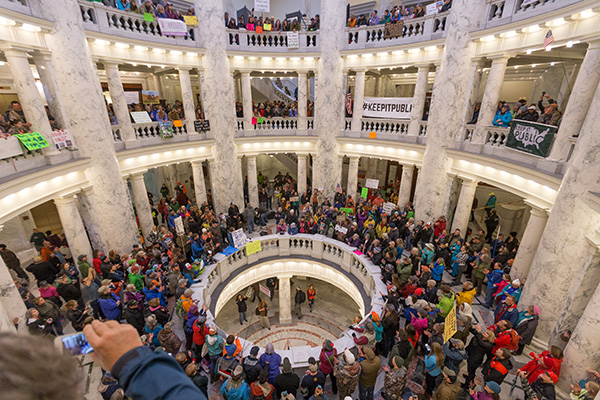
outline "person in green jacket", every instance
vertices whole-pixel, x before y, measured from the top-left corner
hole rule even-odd
[[[451,289],[448,285],[441,285],[440,290],[442,293],[440,297],[438,302],[437,307],[440,310],[439,315],[440,317],[445,318],[452,309],[454,305],[455,299],[455,295]]]
[[[142,292],[144,288],[144,279],[139,272],[140,272],[140,266],[136,264],[131,267],[131,273],[128,275],[129,283],[134,285],[136,288],[137,292]]]
[[[490,271],[491,257],[487,254],[483,254],[473,262],[472,278],[472,282],[476,288],[476,296],[480,296],[481,294],[484,278],[485,280],[486,274]]]
[[[490,216],[491,212],[495,207],[496,203],[496,197],[494,192],[489,193],[489,197],[486,203],[485,210],[488,218]]]
[[[87,278],[90,273],[92,273],[95,277],[95,271],[93,267],[91,266],[87,260],[87,256],[82,254],[78,256],[78,268],[81,274],[81,278],[83,279]]]
[[[402,260],[397,260],[397,266],[396,270],[399,278],[402,283],[405,284],[407,283],[412,271],[412,264],[410,260],[410,258],[404,257],[403,256]]]

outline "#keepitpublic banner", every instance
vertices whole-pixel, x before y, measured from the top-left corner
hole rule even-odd
[[[534,123],[518,120],[514,120],[511,127],[506,143],[506,147],[512,148],[516,150],[543,157],[548,157],[555,135],[557,131],[557,127],[549,125]]]
[[[158,21],[162,36],[184,36],[188,35],[186,23],[180,20],[165,18],[159,18]]]
[[[413,100],[412,98],[384,97],[365,97],[363,105],[363,117],[370,117],[392,119],[410,119],[410,115],[411,113]]]

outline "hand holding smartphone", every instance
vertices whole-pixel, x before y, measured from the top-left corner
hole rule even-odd
[[[59,349],[65,350],[69,353],[74,356],[78,356],[90,353],[94,351],[92,347],[87,340],[86,335],[82,332],[78,332],[78,333],[56,337],[55,342],[55,346]]]

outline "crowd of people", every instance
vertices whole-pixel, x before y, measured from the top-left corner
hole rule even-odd
[[[240,29],[250,31],[255,31],[260,30],[264,31],[283,32],[318,31],[320,27],[320,17],[318,13],[314,17],[310,18],[304,13],[301,18],[293,18],[281,20],[273,17],[259,15],[255,15],[253,8],[251,13],[245,16],[243,15],[239,16],[237,20],[233,17],[229,18],[229,13],[225,12],[224,17],[225,26],[229,29]]]
[[[276,100],[272,101],[268,100],[263,102],[252,103],[252,116],[257,119],[260,118],[265,119],[281,117],[284,118],[293,118],[298,117],[298,105],[297,101],[291,102],[286,102],[282,100]],[[243,117],[243,105],[236,101],[236,115],[239,119]],[[307,116],[313,116],[314,102],[307,101]]]
[[[15,135],[32,132],[31,129],[31,123],[27,122],[26,118],[21,105],[18,101],[11,101],[9,108],[4,114],[0,114],[0,138],[6,138]],[[49,108],[45,105],[45,110],[52,130],[60,129],[60,127],[51,113]]]
[[[191,16],[195,15],[194,7],[192,6],[185,11],[176,10],[171,2],[161,0],[103,0],[101,1],[104,5],[124,11],[140,14],[151,14],[155,18],[162,18],[183,20],[183,16]]]
[[[68,320],[75,331],[84,331],[104,369],[102,394],[106,399],[119,390],[130,396],[158,395],[180,384],[182,390],[209,396],[209,387],[219,391],[227,399],[328,399],[324,384],[330,380],[332,392],[342,399],[352,399],[357,387],[359,400],[373,400],[377,376],[384,374],[383,399],[498,399],[502,384],[511,371],[517,375],[528,399],[554,399],[563,357],[562,348],[553,345],[541,353],[530,353],[531,361],[517,370],[515,359],[533,339],[542,305],[518,303],[525,282],[509,276],[519,244],[515,234],[492,236],[483,231],[449,232],[444,215],[434,221],[415,220],[412,203],[385,214],[382,207],[396,190],[386,192],[370,189],[367,196],[356,201],[340,187],[331,200],[316,188],[299,194],[292,176],[279,173],[272,180],[258,172],[259,205],[248,204],[242,211],[232,202],[226,213],[214,213],[210,196],[204,204],[192,204],[183,185],[177,184],[172,198],[168,187],[163,184],[153,232],[145,238],[143,247],[137,244],[128,253],[94,251],[91,261],[83,254],[71,254],[64,236],[34,231],[30,239],[40,255],[25,269],[34,276],[40,296],[34,296],[17,256],[4,245],[0,245],[1,257],[17,277],[16,283],[27,309],[26,323],[31,334],[45,336],[61,335]],[[282,358],[270,343],[264,350],[254,347],[244,358],[240,341],[233,333],[224,337],[190,287],[201,278],[204,266],[213,263],[213,256],[234,244],[231,232],[244,226],[251,234],[257,224],[269,230],[273,223],[278,234],[319,233],[349,244],[379,267],[388,292],[379,294],[387,302],[381,315],[372,312],[367,318],[356,317],[351,327],[355,347],[337,350],[332,342],[324,341],[319,357],[309,359],[308,371],[298,376],[287,358]],[[572,398],[591,399],[597,394],[600,374],[592,372],[573,388]],[[142,377],[173,375],[173,380],[161,385],[144,385],[132,378],[135,368],[123,366],[133,362],[148,370]],[[256,289],[258,321],[269,330],[269,305]],[[236,297],[240,324],[246,320],[250,289]],[[444,337],[446,316],[456,307],[457,332],[449,339]],[[473,301],[490,309],[492,322],[487,326],[473,314]],[[295,302],[300,305],[308,299],[312,311],[316,294],[314,288],[296,293]],[[177,235],[173,219],[183,217],[186,235]],[[276,278],[265,284],[274,291]]]
[[[412,7],[408,6],[396,5],[391,10],[387,9],[380,15],[377,10],[373,10],[369,16],[362,14],[359,16],[351,15],[347,22],[347,27],[373,26],[376,25],[390,23],[395,23],[399,21],[404,21],[412,19],[424,17],[426,14],[426,8],[420,3]],[[437,12],[445,12],[450,10],[452,5],[452,0],[444,0],[443,4],[437,7]]]

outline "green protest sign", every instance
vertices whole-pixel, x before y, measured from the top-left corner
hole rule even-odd
[[[40,133],[35,132],[33,133],[28,133],[20,134],[16,135],[22,144],[29,150],[35,150],[47,147],[50,145],[46,140]]]
[[[557,129],[555,126],[529,122],[520,120],[514,120],[511,127],[509,134],[506,140],[506,147],[512,148],[519,151],[542,157],[548,157]]]
[[[143,20],[147,22],[153,22],[154,20],[153,14],[145,12],[143,16]]]
[[[369,189],[365,187],[363,187],[361,193],[361,198],[367,198],[368,196],[368,191]]]
[[[340,210],[348,215],[350,215],[354,213],[354,210],[351,208],[340,208]]]
[[[159,123],[161,134],[163,138],[172,138],[174,135],[172,123],[169,121],[165,122],[161,121]]]

